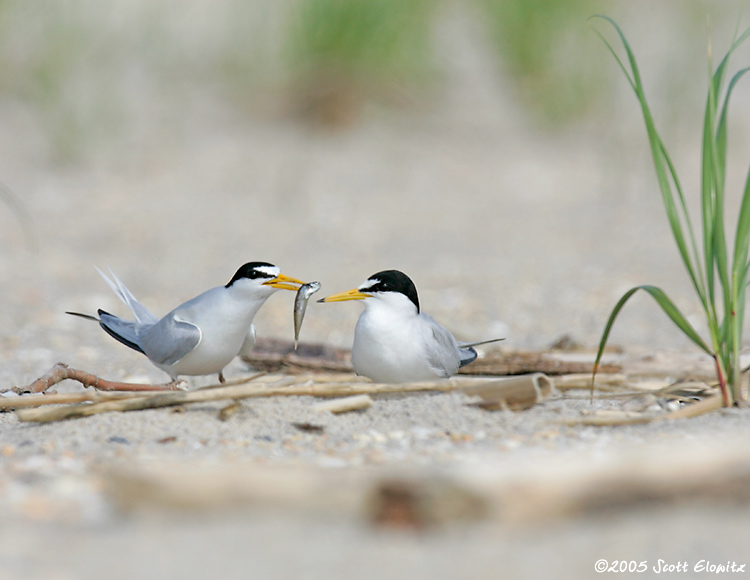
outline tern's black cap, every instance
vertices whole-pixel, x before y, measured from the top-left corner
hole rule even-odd
[[[411,279],[405,274],[398,270],[385,270],[372,275],[364,285],[360,286],[360,290],[368,293],[381,292],[396,292],[404,294],[415,306],[419,312],[420,308],[417,290],[415,285]]]
[[[267,279],[271,279],[275,276],[267,270],[270,268],[276,268],[276,266],[267,262],[248,262],[240,267],[226,286],[228,288],[236,281],[243,278],[254,279],[262,278]]]

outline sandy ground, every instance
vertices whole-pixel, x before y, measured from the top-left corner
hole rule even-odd
[[[350,289],[378,270],[399,267],[415,279],[424,308],[464,340],[506,336],[506,349],[544,349],[565,334],[592,350],[611,306],[627,288],[644,282],[663,286],[700,329],[699,313],[666,227],[635,105],[610,120],[552,136],[538,131],[523,115],[504,82],[492,75],[469,42],[459,36],[450,47],[458,55],[442,98],[402,111],[367,111],[361,124],[342,132],[318,131],[281,117],[238,117],[197,90],[183,105],[184,124],[134,146],[89,153],[85,163],[61,168],[46,157],[41,129],[21,114],[4,116],[0,176],[20,196],[33,218],[38,247],[30,250],[15,216],[0,205],[0,280],[0,388],[28,384],[59,360],[110,379],[164,381],[164,375],[91,324],[65,316],[64,310],[125,312],[92,267],[110,265],[146,305],[160,314],[211,286],[222,284],[247,260],[272,260],[288,275],[324,283],[321,295]],[[226,422],[216,419],[221,404],[198,405],[178,414],[167,409],[104,415],[50,425],[20,424],[13,413],[0,414],[0,578],[49,579],[205,577],[212,573],[228,578],[594,578],[596,560],[646,562],[650,577],[660,563],[688,562],[683,577],[705,577],[699,562],[750,564],[747,505],[733,501],[640,502],[582,514],[518,523],[491,516],[416,532],[376,527],[358,510],[311,512],[281,502],[264,506],[241,501],[229,509],[177,510],[158,505],[127,509],[116,504],[106,485],[109,470],[174,464],[197,474],[226,469],[306,469],[318,473],[421,470],[425,473],[538,470],[543,481],[554,482],[560,461],[584,467],[662,449],[665,457],[701,445],[729,448],[746,445],[750,416],[746,410],[729,410],[686,421],[614,428],[562,427],[558,418],[577,415],[589,402],[556,398],[524,412],[488,412],[466,405],[472,400],[456,393],[377,398],[369,411],[339,416],[315,415],[308,397],[252,401]],[[629,306],[611,339],[635,357],[657,349],[694,355],[693,349],[645,297]],[[310,304],[302,339],[349,347],[360,306],[352,304]],[[292,338],[291,292],[273,296],[256,320],[260,336]],[[695,163],[696,136],[691,133],[676,155],[687,167]],[[294,422],[322,424],[323,434],[301,432]],[[226,373],[232,379],[250,372],[237,360]],[[594,407],[607,408],[618,404],[600,400]]]

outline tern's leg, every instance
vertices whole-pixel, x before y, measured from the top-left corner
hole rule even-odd
[[[225,384],[226,382],[226,380],[223,374],[223,370],[218,373],[218,379],[221,384]]]

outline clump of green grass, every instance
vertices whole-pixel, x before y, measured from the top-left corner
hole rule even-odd
[[[333,107],[327,114],[337,115],[336,107],[351,107],[355,101],[372,92],[376,86],[381,88],[396,83],[413,82],[429,68],[432,16],[437,3],[432,0],[388,0],[366,1],[336,0],[304,0],[294,3],[285,51],[289,63],[304,89],[312,98],[329,102],[315,103],[311,106]]]
[[[610,24],[617,33],[627,55],[627,64],[620,59],[612,45],[595,29],[617,61],[634,91],[641,107],[660,190],[674,239],[706,318],[709,338],[705,341],[663,290],[651,285],[636,286],[622,296],[609,316],[601,338],[594,368],[596,372],[614,322],[624,305],[637,291],[642,290],[652,296],[662,310],[692,342],[714,359],[718,381],[726,407],[744,400],[741,379],[740,355],[749,269],[748,253],[750,242],[750,173],[745,183],[735,234],[733,252],[729,255],[725,222],[725,184],[727,153],[727,120],[729,100],[735,85],[750,68],[743,68],[733,75],[724,91],[724,84],[731,54],[750,36],[750,27],[736,38],[715,71],[709,54],[709,86],[703,123],[700,238],[696,235],[676,170],[664,144],[657,131],[645,94],[635,57],[622,31],[612,19],[604,16],[592,17]]]
[[[590,39],[581,33],[584,19],[593,12],[596,0],[477,0],[490,37],[496,46],[499,59],[515,81],[515,89],[522,94],[524,106],[530,107],[537,116],[548,124],[560,124],[577,117],[590,110],[591,105],[601,96],[601,63],[596,54],[589,54]],[[582,53],[588,54],[584,60],[579,57]]]

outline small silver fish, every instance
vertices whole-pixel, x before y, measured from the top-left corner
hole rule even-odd
[[[293,315],[294,319],[294,348],[297,349],[300,331],[307,306],[308,300],[312,295],[320,290],[321,286],[320,282],[315,281],[302,285],[298,290],[295,298]]]

